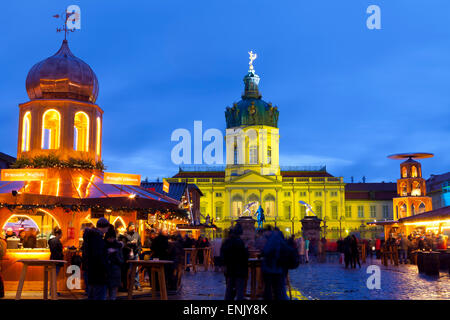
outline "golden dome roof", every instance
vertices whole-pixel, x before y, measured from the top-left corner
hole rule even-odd
[[[34,65],[29,72],[26,79],[26,89],[30,99],[71,99],[85,101],[95,103],[97,98],[99,89],[97,77],[88,64],[73,55],[69,48],[67,40],[63,40],[61,47],[54,55]]]

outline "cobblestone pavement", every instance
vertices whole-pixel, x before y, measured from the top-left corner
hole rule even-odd
[[[293,299],[298,300],[310,299],[331,300],[342,300],[347,299],[351,300],[382,299],[394,300],[415,299],[441,299],[450,300],[450,277],[448,273],[441,273],[439,279],[418,274],[416,265],[382,266],[378,260],[367,259],[367,264],[363,264],[361,269],[346,269],[335,261],[324,263],[318,263],[314,262],[300,265],[296,270],[291,270],[289,274],[292,289],[291,291]],[[196,273],[186,272],[183,278],[183,287],[177,295],[169,295],[169,300],[223,300],[225,290],[225,279],[223,273],[210,271],[205,272],[201,271]],[[366,281],[371,274],[367,274],[367,267],[372,264],[381,267],[381,289],[375,289],[371,290],[367,288]],[[86,299],[81,293],[64,294],[60,299]],[[150,299],[149,289],[145,288],[144,292],[136,293],[135,299]],[[25,293],[23,299],[41,299],[42,293]],[[13,299],[16,292],[7,292],[6,299]],[[121,293],[120,298],[125,299],[127,294]]]
[[[381,265],[379,260],[373,259],[368,259],[366,264],[362,264],[362,269],[346,269],[337,263],[315,263],[300,265],[298,269],[290,272],[291,284],[296,288],[305,296],[309,299],[324,299],[333,300],[348,299],[352,300],[381,299],[395,300],[416,299],[441,299],[450,300],[450,278],[448,273],[441,273],[439,278],[436,278],[418,274],[417,266],[413,265],[385,266]],[[370,274],[367,274],[367,267],[372,264],[379,266],[381,270],[381,288],[371,290],[367,288],[366,282]]]
[[[397,267],[390,265],[386,267],[380,264],[379,260],[373,259],[368,259],[366,264],[363,264],[361,269],[347,269],[335,262],[302,264],[298,269],[290,271],[290,277],[293,299],[315,299],[342,300],[347,299],[352,300],[381,299],[394,300],[417,299],[439,299],[450,300],[450,277],[448,273],[441,273],[440,277],[436,278],[418,274],[416,265],[401,265]],[[196,273],[186,273],[183,282],[183,287],[179,295],[172,298],[179,299],[208,300],[224,299],[225,281],[222,273],[208,272],[198,272]],[[371,290],[367,288],[366,282],[370,274],[367,273],[367,267],[372,264],[380,267],[381,273],[381,288]]]

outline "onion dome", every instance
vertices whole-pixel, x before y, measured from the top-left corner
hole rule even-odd
[[[227,128],[240,127],[238,126],[261,125],[265,125],[275,127],[277,127],[279,112],[277,106],[273,107],[271,103],[268,103],[263,100],[258,88],[260,77],[255,72],[251,64],[247,74],[243,79],[245,86],[245,90],[241,100],[238,102],[233,104],[233,108],[227,107],[225,113]]]
[[[99,89],[97,77],[88,64],[73,55],[69,48],[67,40],[63,40],[61,47],[54,55],[34,65],[29,72],[26,79],[26,88],[28,95],[31,100],[38,99],[71,99],[95,103],[97,98]]]

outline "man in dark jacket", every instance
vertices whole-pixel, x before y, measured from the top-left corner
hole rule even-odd
[[[120,287],[121,283],[121,267],[123,263],[122,247],[122,243],[116,239],[116,231],[111,224],[108,231],[105,235],[105,243],[107,251],[107,284],[108,300],[116,300],[118,288]]]
[[[225,300],[233,300],[236,296],[236,300],[244,300],[245,285],[248,274],[248,263],[249,253],[244,243],[240,237],[242,230],[241,226],[237,223],[236,227],[230,230],[229,238],[224,241],[221,248],[221,258],[225,267],[224,272],[226,279],[226,287]]]
[[[125,257],[126,259],[131,260],[139,260],[140,255],[142,250],[142,245],[141,238],[139,234],[135,229],[135,224],[132,222],[130,222],[127,229],[127,233],[125,235],[126,237],[127,245],[131,250],[129,258]],[[139,272],[136,272],[135,281],[135,289],[140,290],[142,290],[141,287],[139,279]]]
[[[54,237],[48,241],[48,243],[51,255],[50,256],[50,260],[64,260],[63,247],[63,246],[60,239],[62,238],[62,231],[59,227],[55,227],[54,232],[53,231]],[[57,276],[58,276],[60,269],[65,265],[63,264],[60,264],[56,265],[56,272]]]
[[[263,259],[261,266],[265,286],[264,293],[264,300],[286,300],[287,298],[285,286],[286,267],[282,265],[281,258],[281,249],[286,243],[280,231],[276,229],[277,230],[269,231],[264,235],[267,237],[267,241],[263,249],[262,254]]]
[[[85,268],[87,272],[88,288],[88,299],[93,300],[105,300],[106,296],[107,272],[106,268],[107,262],[107,253],[105,243],[103,237],[109,228],[110,224],[106,219],[102,217],[97,222],[96,228],[89,228],[85,229],[83,237],[83,257]]]

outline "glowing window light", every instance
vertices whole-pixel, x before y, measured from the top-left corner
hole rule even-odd
[[[44,193],[43,192],[43,185],[44,181],[42,180],[41,179],[40,186],[40,194]]]
[[[81,196],[80,191],[83,180],[83,179],[80,175],[78,184],[77,188],[77,191],[81,198]]]
[[[58,149],[60,145],[60,121],[61,117],[59,112],[54,109],[48,109],[43,115],[42,135],[41,146],[42,149]],[[47,140],[46,137],[46,132],[47,134]]]
[[[59,196],[59,189],[60,183],[60,179],[57,180],[56,197],[57,196]]]
[[[84,112],[80,111],[75,114],[74,121],[74,150],[79,151],[87,152],[89,149],[89,116]]]
[[[89,194],[90,188],[92,184],[94,176],[95,175],[91,175],[91,177],[87,186],[86,191],[85,197],[87,198]]]
[[[97,117],[97,126],[96,143],[96,152],[98,156],[100,156],[101,144],[100,146],[101,136],[101,122],[100,117]]]
[[[405,222],[404,225],[412,225],[427,226],[443,224],[450,224],[450,219],[446,219],[446,220],[426,221],[420,222]]]
[[[31,114],[28,110],[28,112],[26,112],[23,118],[22,133],[22,151],[24,152],[29,151],[30,147],[30,141],[31,121]]]

